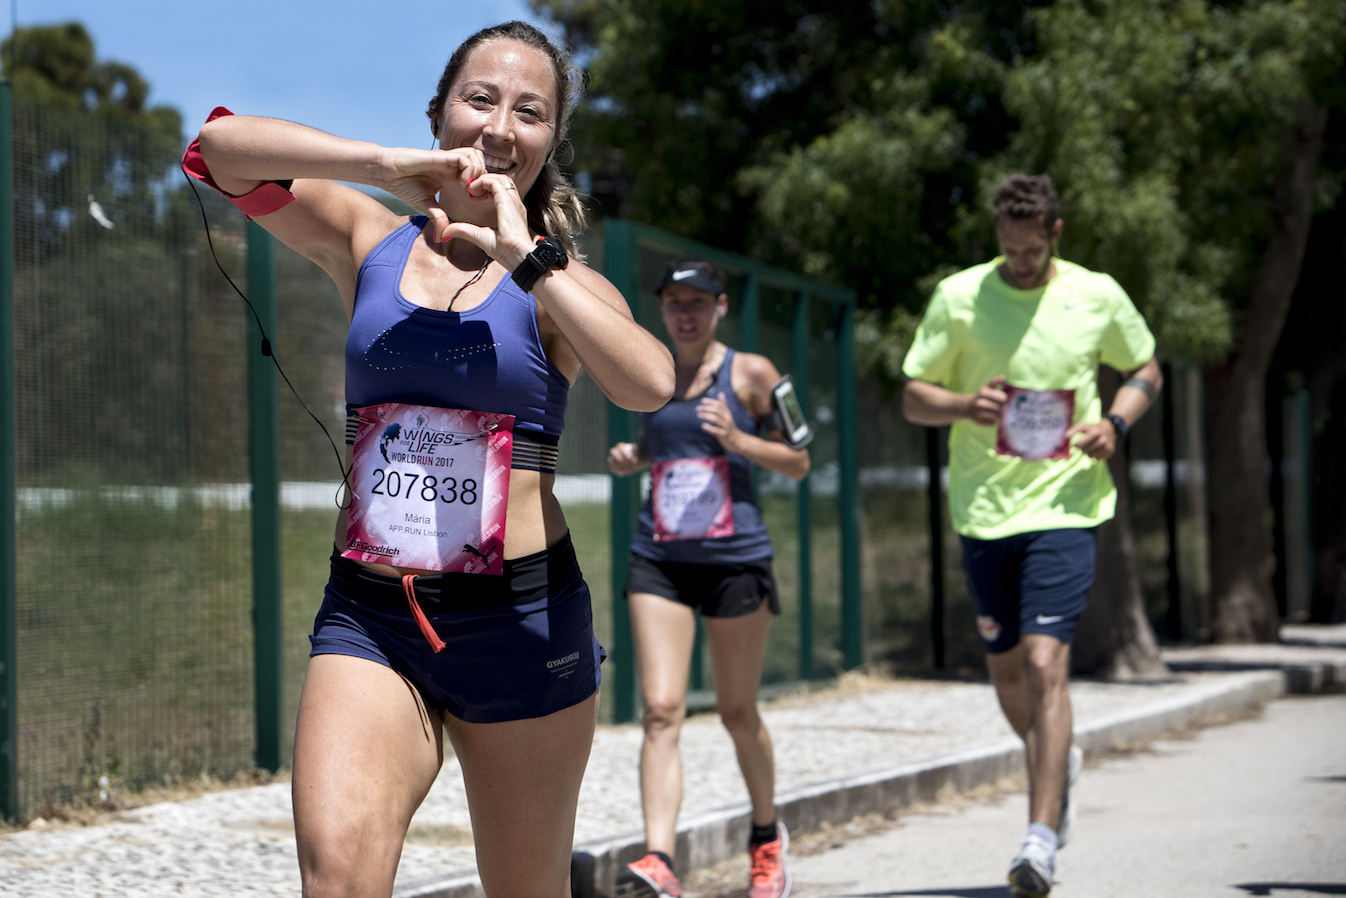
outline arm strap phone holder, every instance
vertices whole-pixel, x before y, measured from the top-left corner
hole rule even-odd
[[[247,194],[237,196],[229,194],[219,188],[212,177],[201,154],[199,137],[191,142],[183,156],[182,167],[187,174],[218,191],[245,214],[250,219],[276,211],[294,201],[295,197],[290,190],[292,180],[264,182]],[[214,108],[206,123],[234,114],[223,106]]]
[[[805,416],[791,377],[785,374],[771,389],[772,412],[770,419],[770,427],[781,432],[785,443],[793,449],[802,449],[810,443],[813,437],[813,431]]]

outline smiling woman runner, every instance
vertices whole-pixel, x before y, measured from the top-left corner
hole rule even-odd
[[[337,524],[331,576],[315,625],[296,731],[292,793],[304,895],[390,895],[406,829],[442,765],[442,730],[446,730],[463,772],[482,884],[490,896],[566,896],[577,798],[595,727],[601,649],[593,634],[590,601],[552,485],[569,388],[583,367],[611,400],[628,409],[655,410],[669,399],[675,380],[670,353],[634,322],[619,292],[575,258],[573,235],[583,223],[580,207],[553,160],[576,99],[579,76],[566,57],[533,27],[514,21],[470,36],[450,58],[427,112],[439,149],[390,148],[339,138],[286,121],[232,115],[218,108],[183,160],[189,173],[223,192],[276,237],[325,269],[340,290],[350,324],[345,360],[353,493]],[[408,219],[333,179],[373,185],[404,199],[422,213]]]
[[[808,450],[779,442],[786,435],[772,424],[773,399],[787,383],[765,356],[734,351],[716,339],[716,327],[728,310],[723,275],[708,261],[686,257],[670,262],[657,289],[661,315],[675,348],[677,383],[673,401],[646,416],[640,444],[620,443],[609,450],[609,469],[624,476],[650,466],[653,487],[632,543],[626,589],[645,710],[640,773],[648,855],[619,871],[616,898],[649,898],[681,895],[672,860],[682,789],[679,732],[686,713],[686,696],[698,609],[703,617],[711,654],[718,711],[733,741],[752,804],[750,898],[786,898],[791,886],[785,863],[789,837],[775,819],[773,744],[756,706],[769,628],[780,607],[771,567],[772,545],[752,490],[751,471],[754,463],[799,481],[809,472]]]

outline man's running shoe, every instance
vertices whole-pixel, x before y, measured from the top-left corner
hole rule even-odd
[[[791,891],[792,879],[786,867],[786,858],[788,854],[788,833],[784,825],[777,822],[777,838],[771,841],[750,847],[751,856],[750,887],[748,898],[787,898]]]
[[[1070,790],[1081,774],[1083,763],[1083,751],[1078,745],[1072,745],[1069,753],[1067,777],[1065,787],[1062,794],[1061,807],[1057,828],[1058,850],[1065,846],[1073,830],[1076,819],[1076,808],[1070,799]]]
[[[1037,835],[1031,834],[1022,841],[1019,853],[1012,862],[1008,877],[1011,893],[1018,898],[1042,898],[1050,893],[1053,884],[1054,864],[1054,853],[1048,844]]]
[[[637,861],[626,865],[617,876],[614,891],[614,898],[680,898],[681,892],[679,881],[665,862],[652,852]]]

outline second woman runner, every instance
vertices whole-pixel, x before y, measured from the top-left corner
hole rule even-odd
[[[771,392],[781,377],[767,357],[735,351],[716,339],[716,327],[728,310],[723,276],[712,263],[692,257],[670,262],[657,289],[660,313],[674,345],[677,378],[674,398],[658,411],[646,413],[640,444],[621,443],[609,450],[609,469],[622,476],[650,466],[653,488],[632,544],[626,588],[644,704],[644,740],[639,761],[648,855],[624,868],[617,878],[617,898],[657,898],[682,895],[673,868],[677,818],[682,796],[682,774],[678,740],[686,709],[686,696],[698,609],[705,621],[719,715],[733,741],[752,805],[750,898],[786,898],[791,886],[785,863],[789,836],[775,818],[773,744],[756,706],[769,628],[780,607],[771,567],[772,545],[752,490],[751,470],[754,463],[799,481],[809,472],[809,453],[759,435],[772,411]]]

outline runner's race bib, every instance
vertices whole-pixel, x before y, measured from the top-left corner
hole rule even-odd
[[[728,456],[689,458],[651,463],[652,501],[654,523],[654,540],[660,542],[729,536],[734,534]]]
[[[359,408],[351,476],[352,496],[344,557],[403,568],[500,575],[503,570],[503,553],[514,422],[512,415],[393,403]]]
[[[1074,417],[1075,394],[1073,390],[1028,390],[1006,384],[1003,388],[1007,396],[1001,415],[997,437],[997,453],[1032,460],[1069,457],[1070,452],[1069,442],[1065,435]]]

